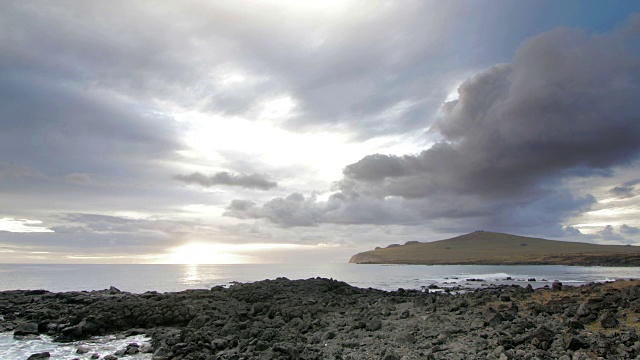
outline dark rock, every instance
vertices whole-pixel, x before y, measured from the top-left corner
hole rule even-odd
[[[400,333],[396,338],[397,341],[401,343],[408,343],[412,344],[416,342],[416,339],[414,335],[408,332],[403,332],[405,333]]]
[[[322,338],[323,340],[327,340],[334,339],[336,337],[336,333],[333,331],[329,331],[325,333]]]
[[[571,350],[575,351],[581,349],[590,347],[589,346],[589,344],[585,342],[580,338],[576,336],[571,334],[567,334],[564,338],[564,342],[565,350]]]
[[[146,334],[146,330],[145,329],[137,328],[134,328],[130,329],[125,332],[125,336],[129,336],[142,335]]]
[[[609,311],[605,311],[599,320],[602,327],[607,329],[616,327],[619,323],[618,321],[613,314]]]
[[[528,283],[528,289],[513,285],[501,286],[492,285],[476,289],[453,288],[450,295],[444,292],[425,293],[409,289],[388,292],[374,289],[358,289],[338,281],[326,279],[290,280],[280,278],[248,284],[234,284],[220,291],[191,290],[174,293],[149,292],[142,294],[121,293],[111,294],[106,291],[28,294],[24,291],[0,291],[1,328],[15,331],[23,323],[37,323],[38,331],[68,341],[96,335],[117,334],[129,335],[145,333],[153,339],[151,345],[132,343],[117,352],[124,359],[138,352],[153,352],[154,360],[263,359],[380,359],[398,357],[410,359],[585,359],[599,357],[614,359],[634,358],[640,355],[640,340],[632,329],[639,323],[637,312],[640,308],[640,288],[637,284],[609,286],[605,284],[592,284],[581,287],[563,286],[562,293],[553,294],[550,289],[535,290]],[[591,326],[598,320],[614,324],[615,332]],[[625,326],[617,324],[624,317]]]
[[[139,346],[133,346],[129,345],[125,350],[125,355],[132,355],[136,354],[140,352],[140,350]]]
[[[562,283],[558,281],[554,281],[551,288],[552,288],[553,291],[561,291],[562,289]]]
[[[29,360],[48,359],[49,359],[51,355],[50,354],[49,352],[42,352],[40,353],[36,353],[31,355],[26,359]]]
[[[566,325],[570,328],[573,329],[580,330],[584,329],[584,325],[580,322],[575,320],[569,320]]]
[[[87,338],[98,333],[98,325],[90,320],[83,319],[79,324],[71,326],[66,327],[61,330],[62,336],[58,337],[55,341],[65,342],[83,339]]]
[[[153,354],[152,359],[155,360],[165,360],[170,358],[171,352],[170,350],[164,347],[159,347]]]
[[[537,328],[533,331],[523,336],[521,336],[514,340],[515,346],[524,343],[530,343],[537,346],[543,343],[547,343],[548,344],[552,342],[555,336],[555,333],[545,326],[543,325]]]
[[[371,331],[375,331],[381,329],[382,326],[382,322],[378,319],[372,319],[372,320],[368,322],[366,326],[366,330]]]
[[[202,315],[194,318],[186,327],[198,329],[204,326],[210,319],[208,316],[204,316]]]
[[[13,335],[16,336],[39,335],[38,328],[38,324],[30,322],[26,322],[28,323],[23,323],[17,326],[15,330]]]

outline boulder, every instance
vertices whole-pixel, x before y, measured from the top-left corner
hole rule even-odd
[[[562,289],[562,283],[558,281],[554,281],[552,285],[552,290],[555,291],[561,291]]]
[[[76,349],[76,353],[79,354],[85,354],[89,352],[90,350],[91,349],[87,346],[85,345],[81,345]]]
[[[599,320],[602,327],[607,329],[616,327],[619,323],[618,321],[613,314],[609,311],[605,311]]]
[[[23,323],[17,326],[15,330],[14,331],[14,336],[39,335],[38,328],[38,324],[30,322],[26,322],[28,323]]]
[[[577,336],[569,334],[567,334],[564,338],[564,344],[565,350],[570,350],[575,351],[584,348],[588,348],[589,344],[584,342],[582,339]]]
[[[42,352],[40,353],[36,353],[31,355],[26,359],[29,360],[34,360],[45,359],[49,359],[51,355],[50,354],[49,352]]]
[[[168,348],[163,347],[159,347],[154,353],[152,357],[152,360],[165,360],[170,358],[171,352]]]

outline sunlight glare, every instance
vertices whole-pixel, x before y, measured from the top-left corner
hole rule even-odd
[[[42,221],[36,220],[23,219],[5,218],[0,218],[0,231],[4,231],[18,233],[28,233],[43,232],[50,233],[55,231],[44,227],[36,225],[42,224]]]
[[[167,262],[173,264],[238,264],[251,263],[251,256],[232,254],[226,246],[217,244],[211,244],[193,243],[173,248]]]
[[[241,264],[256,263],[258,258],[257,255],[266,251],[285,249],[297,249],[304,248],[304,245],[286,244],[218,244],[196,243],[191,243],[170,249],[170,254],[160,263],[177,264],[187,264],[191,265],[200,264]]]
[[[283,96],[285,97],[276,98],[271,100],[264,103],[263,110],[259,118],[263,120],[275,120],[275,121],[287,118],[295,106],[293,99],[289,96]]]
[[[398,154],[417,153],[422,149],[422,145],[394,136],[380,137],[359,143],[352,142],[347,132],[339,133],[328,131],[319,131],[304,133],[296,133],[279,127],[270,120],[254,121],[237,117],[227,117],[196,112],[173,113],[175,118],[190,125],[191,129],[186,135],[185,142],[191,148],[182,155],[204,160],[208,163],[224,163],[227,159],[221,154],[244,149],[248,157],[252,157],[270,167],[285,167],[300,166],[311,167],[315,170],[314,179],[331,182],[340,177],[344,166],[357,161],[366,155],[375,152],[390,154]],[[290,110],[294,100],[287,98],[280,98],[264,108],[264,115],[271,114],[281,116]],[[196,171],[207,171],[202,168]],[[393,111],[401,111],[396,107]]]
[[[280,0],[276,1],[272,0],[260,0],[258,1],[264,4],[274,5],[282,9],[287,12],[296,13],[307,13],[323,15],[336,15],[342,13],[348,9],[352,2],[344,0],[307,0],[303,1],[295,0]]]

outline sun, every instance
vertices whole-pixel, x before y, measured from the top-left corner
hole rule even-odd
[[[242,264],[251,263],[252,258],[250,256],[234,254],[228,246],[216,244],[191,243],[173,248],[168,256],[167,263],[172,264]]]

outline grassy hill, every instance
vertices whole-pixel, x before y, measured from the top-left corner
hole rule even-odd
[[[550,240],[483,231],[478,231],[449,239],[425,243],[419,242],[409,242],[403,245],[394,244],[384,248],[378,248],[352,256],[349,263],[372,264],[412,264],[435,265],[473,264],[479,265],[554,265],[609,266],[640,266],[640,247],[617,245],[599,245],[593,244]]]

